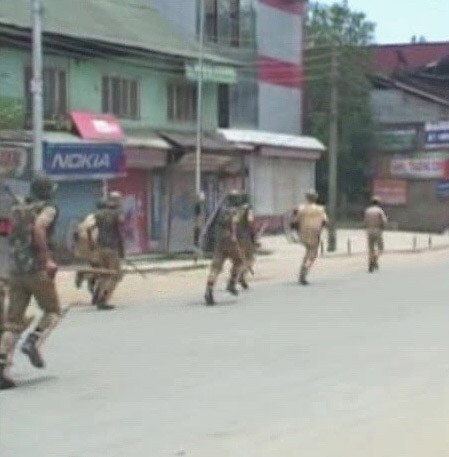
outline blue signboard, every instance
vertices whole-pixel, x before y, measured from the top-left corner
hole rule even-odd
[[[44,162],[43,167],[47,175],[57,179],[65,180],[98,179],[105,179],[122,175],[125,173],[126,163],[124,150],[122,144],[100,143],[83,143],[44,143]]]
[[[449,198],[449,181],[445,180],[443,181],[441,181],[437,184],[436,191],[437,196],[442,199],[446,199]]]

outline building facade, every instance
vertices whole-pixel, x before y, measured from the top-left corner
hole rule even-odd
[[[69,248],[73,231],[77,221],[95,208],[95,204],[107,190],[120,190],[124,196],[123,209],[126,219],[125,235],[128,254],[167,249],[174,245],[186,249],[193,244],[193,210],[195,194],[191,160],[197,113],[196,83],[187,75],[187,67],[196,61],[198,55],[195,43],[187,43],[152,8],[131,6],[126,2],[99,2],[88,0],[82,12],[70,0],[47,0],[43,19],[44,28],[43,83],[45,127],[42,164],[32,160],[30,136],[9,133],[25,131],[31,127],[32,100],[31,87],[31,44],[29,3],[20,0],[13,6],[7,2],[0,3],[0,129],[8,129],[0,134],[0,156],[6,160],[14,150],[17,157],[25,157],[32,168],[41,169],[59,182],[56,198],[61,209],[58,237],[61,247]],[[227,170],[236,173],[229,145],[215,138],[218,121],[218,97],[220,80],[205,82],[203,95],[204,133],[210,140],[203,139],[205,160],[210,156],[205,177],[217,184],[227,177]],[[209,54],[205,61],[212,69],[217,64],[222,70],[228,61]],[[20,180],[9,179],[9,184],[22,193],[27,190]],[[129,24],[118,33],[113,24]],[[173,241],[178,231],[182,236]],[[228,76],[234,69],[228,66]]]
[[[236,85],[219,85],[218,92],[219,125],[225,135],[229,129],[229,138],[234,137],[235,130],[241,130],[241,137],[251,136],[252,153],[245,156],[245,166],[247,174],[246,187],[251,194],[256,213],[263,220],[272,219],[274,229],[278,227],[283,214],[303,199],[307,189],[315,186],[315,164],[323,150],[322,146],[306,159],[299,148],[284,147],[284,135],[301,136],[303,119],[303,26],[307,1],[297,0],[204,0],[205,16],[204,21],[205,27],[204,32],[207,49],[240,62]],[[188,37],[198,36],[200,19],[200,0],[146,0],[175,25]],[[262,135],[251,135],[258,130]],[[269,144],[262,141],[269,137]]]

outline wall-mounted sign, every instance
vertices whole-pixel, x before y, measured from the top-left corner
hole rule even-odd
[[[25,172],[26,168],[28,164],[28,152],[25,147],[5,146],[0,146],[0,177],[7,178],[19,178],[23,176]]]
[[[71,112],[70,117],[81,138],[89,140],[110,141],[123,141],[125,137],[124,133],[118,121],[113,115],[107,114],[101,114],[86,112]]]
[[[434,148],[449,147],[449,121],[442,121],[438,122],[429,122],[425,124],[425,144],[426,148]]]
[[[407,203],[407,181],[403,180],[387,179],[375,179],[373,182],[373,194],[379,197],[383,204],[392,205],[403,205]]]
[[[448,199],[449,197],[449,180],[441,180],[437,185],[435,190],[438,197],[442,199]]]
[[[237,73],[235,68],[227,66],[219,65],[212,65],[204,64],[202,73],[203,75],[203,81],[208,82],[212,82],[226,84],[237,84]],[[200,74],[201,73],[199,64],[198,63],[194,64],[186,64],[185,69],[186,78],[192,81],[197,81]]]
[[[60,180],[104,179],[118,176],[122,176],[125,172],[126,162],[123,146],[119,144],[97,143],[44,143],[44,170],[48,175]]]
[[[417,144],[417,133],[416,129],[404,129],[402,130],[385,130],[378,133],[378,137],[379,145],[380,149],[386,151],[393,151],[408,150],[416,148]]]
[[[445,175],[447,167],[447,162],[449,158],[449,153],[439,152],[433,153],[420,153],[409,156],[395,156],[391,159],[390,166],[390,172],[392,176],[399,177],[425,179],[442,179]]]

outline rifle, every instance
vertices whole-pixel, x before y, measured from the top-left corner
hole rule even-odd
[[[134,272],[138,273],[143,279],[147,279],[147,277],[143,270],[139,269],[131,260],[125,257],[122,259],[124,260],[126,264],[130,266]]]

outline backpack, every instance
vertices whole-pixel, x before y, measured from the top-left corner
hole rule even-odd
[[[38,271],[37,255],[33,232],[36,219],[39,214],[49,203],[40,201],[39,202],[25,203],[16,205],[12,208],[11,219],[11,232],[9,236],[11,267],[12,273],[17,274],[28,274]]]

